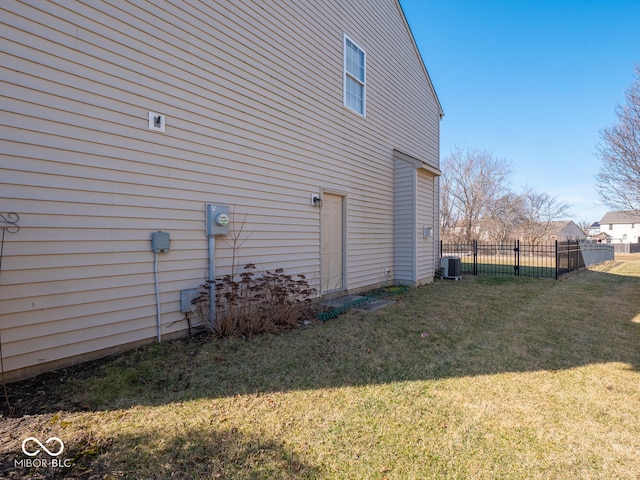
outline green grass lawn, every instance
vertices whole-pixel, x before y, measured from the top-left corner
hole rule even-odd
[[[43,389],[57,399],[52,409],[21,418],[2,417],[0,421],[12,427],[0,451],[0,476],[51,478],[46,475],[74,478],[287,479],[512,479],[639,479],[640,468],[640,260],[632,257],[554,280],[505,277],[466,277],[459,281],[443,280],[408,292],[394,304],[375,312],[353,311],[329,322],[312,324],[280,335],[266,335],[246,340],[185,340],[150,346],[98,363],[92,375],[58,381],[51,375]],[[62,438],[72,465],[68,470],[17,469],[10,466],[20,454],[20,441],[28,436]],[[10,400],[19,386],[8,385]]]
[[[556,261],[554,257],[546,257],[542,256],[530,257],[526,255],[521,255],[519,262],[519,275],[527,277],[548,278],[555,278],[556,274]],[[515,275],[515,270],[514,266],[517,262],[512,255],[504,255],[489,257],[481,255],[477,257],[476,270],[477,274],[500,275],[510,276]],[[474,269],[474,261],[472,256],[461,256],[462,272],[472,274]]]

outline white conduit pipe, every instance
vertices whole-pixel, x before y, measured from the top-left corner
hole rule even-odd
[[[161,343],[161,315],[160,308],[161,310],[160,302],[159,289],[158,266],[158,252],[155,252],[154,266],[155,288],[156,295],[157,315],[157,339],[158,343]]]
[[[208,238],[209,252],[209,293],[210,297],[209,300],[210,316],[209,320],[210,322],[210,326],[213,327],[215,323],[216,319],[215,296],[215,236],[211,234]]]

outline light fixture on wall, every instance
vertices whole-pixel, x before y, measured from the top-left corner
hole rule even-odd
[[[322,200],[320,196],[316,194],[312,194],[311,197],[311,203],[313,206],[320,207],[322,202]]]

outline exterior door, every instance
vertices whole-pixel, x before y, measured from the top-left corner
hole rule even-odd
[[[324,193],[322,199],[322,208],[321,243],[322,252],[321,265],[321,289],[323,293],[339,290],[344,288],[344,198],[339,195]]]

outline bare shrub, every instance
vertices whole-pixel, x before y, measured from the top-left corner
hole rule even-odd
[[[220,337],[225,337],[233,335],[251,336],[263,333],[273,333],[299,325],[303,320],[312,314],[312,298],[316,290],[311,288],[304,275],[291,276],[282,269],[257,273],[255,264],[246,264],[242,273],[226,275],[215,281],[216,303],[216,322],[206,322],[214,335]],[[194,301],[202,315],[208,310],[209,298],[209,285],[205,283],[202,287],[202,294]]]

